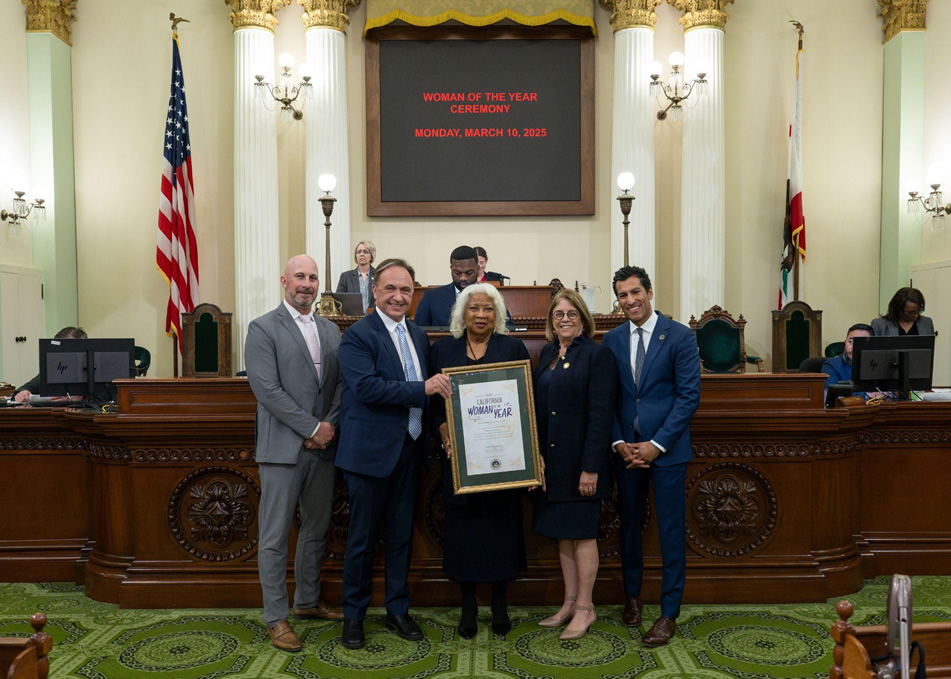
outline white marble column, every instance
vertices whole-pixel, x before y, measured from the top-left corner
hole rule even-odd
[[[235,314],[233,326],[236,330],[234,371],[244,370],[244,343],[249,322],[275,307],[279,298],[278,280],[280,275],[278,193],[276,114],[255,97],[254,75],[264,74],[269,82],[275,83],[274,34],[270,29],[256,26],[235,27],[234,175],[235,281]]]
[[[335,289],[340,272],[355,266],[351,253],[347,102],[345,56],[345,35],[341,30],[316,25],[306,30],[306,58],[312,72],[313,96],[306,104],[304,119],[307,125],[306,144],[306,252],[316,259],[320,268],[322,285],[325,278],[325,220],[319,199],[324,193],[318,188],[317,179],[321,174],[333,174],[338,182],[332,195],[337,199],[334,208],[330,236],[331,288]]]
[[[610,183],[614,198],[621,193],[616,184],[618,174],[627,170],[635,175],[636,183],[631,193],[635,197],[629,219],[629,264],[643,267],[652,277],[656,275],[655,258],[655,220],[654,101],[649,95],[649,71],[653,56],[654,30],[645,26],[636,26],[615,31],[615,57],[612,147],[612,172]],[[623,217],[617,200],[611,200],[611,261],[612,273],[624,264],[624,238]]]
[[[690,81],[700,71],[706,71],[708,82],[705,93],[697,101],[694,108],[685,110],[683,123],[681,235],[680,320],[685,323],[692,315],[698,317],[713,304],[724,306],[725,230],[724,123],[722,56],[724,32],[719,26],[696,26],[685,31],[685,80]]]

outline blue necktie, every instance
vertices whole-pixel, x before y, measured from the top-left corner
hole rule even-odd
[[[639,327],[636,329],[639,336],[638,343],[636,348],[634,377],[635,385],[639,387],[639,383],[646,353],[643,338],[643,329]]]
[[[397,331],[404,369],[404,374],[407,382],[418,381],[415,368],[403,325],[399,324],[397,327]],[[411,407],[409,413],[408,428],[408,432],[413,440],[416,440],[422,432],[422,409],[417,407]]]

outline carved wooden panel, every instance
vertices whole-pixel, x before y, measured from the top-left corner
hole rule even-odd
[[[699,550],[718,557],[736,557],[750,552],[761,546],[769,537],[775,528],[778,515],[777,497],[768,479],[759,471],[744,464],[733,462],[720,462],[705,468],[687,482],[687,538]]]
[[[257,547],[258,537],[256,523],[260,494],[257,482],[248,474],[237,468],[218,466],[198,468],[185,477],[174,489],[168,503],[168,524],[176,541],[192,556],[212,562],[232,561],[245,555]]]

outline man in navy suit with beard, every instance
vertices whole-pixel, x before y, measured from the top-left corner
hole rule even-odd
[[[620,397],[617,402],[613,435],[613,461],[617,480],[623,581],[626,597],[622,619],[627,626],[640,626],[642,606],[640,596],[643,577],[643,557],[641,531],[643,508],[652,484],[663,561],[661,615],[642,639],[644,646],[653,647],[666,645],[675,634],[686,574],[685,531],[685,485],[687,466],[692,457],[689,424],[699,404],[701,367],[695,336],[690,329],[653,310],[651,304],[653,293],[649,276],[643,268],[625,266],[614,274],[613,285],[618,303],[629,322],[608,332],[602,341],[615,353],[619,374]]]
[[[348,487],[350,518],[342,586],[344,620],[342,646],[351,649],[362,648],[366,642],[362,623],[371,600],[373,558],[380,524],[384,522],[386,628],[413,642],[423,639],[422,631],[409,614],[409,572],[414,514],[421,465],[428,451],[425,416],[429,396],[450,396],[450,381],[441,373],[427,378],[426,371],[429,360],[429,343],[425,333],[406,317],[413,296],[415,271],[404,259],[388,259],[380,263],[374,275],[373,291],[377,309],[346,330],[340,344],[339,359],[343,382],[340,412],[340,437],[335,464],[342,470]]]

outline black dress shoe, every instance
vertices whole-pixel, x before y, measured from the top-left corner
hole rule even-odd
[[[507,614],[505,616],[493,617],[492,622],[492,630],[495,635],[506,635],[511,631],[512,627],[511,622]]]
[[[345,648],[353,650],[363,648],[367,642],[364,633],[363,620],[344,620],[343,625],[342,640],[342,644]]]
[[[471,639],[475,637],[478,631],[477,624],[465,625],[460,621],[457,627],[458,632],[460,637],[464,639]]]
[[[387,614],[385,621],[385,628],[396,633],[401,638],[410,641],[419,641],[423,639],[423,634],[419,626],[408,614],[393,615]]]

